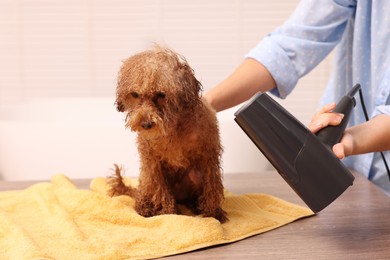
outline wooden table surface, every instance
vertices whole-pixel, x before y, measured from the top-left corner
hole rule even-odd
[[[354,185],[349,188],[334,202],[315,216],[299,220],[283,227],[233,243],[208,248],[166,258],[167,259],[316,259],[390,259],[390,198],[383,193],[375,186],[359,174],[355,174]],[[305,205],[302,201],[275,171],[268,171],[250,174],[225,174],[224,179],[225,187],[236,194],[249,193],[263,193],[270,194],[294,203]],[[0,191],[25,188],[34,182],[0,182]],[[88,188],[90,180],[73,180],[79,188]]]

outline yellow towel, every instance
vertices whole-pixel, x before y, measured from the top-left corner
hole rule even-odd
[[[182,215],[164,215],[148,218],[141,217],[134,210],[134,199],[125,196],[121,196],[112,198],[106,195],[107,185],[105,178],[96,178],[91,183],[91,190],[78,189],[69,178],[63,175],[54,175],[50,183],[38,183],[24,190],[0,192],[0,253],[1,259],[136,259],[153,258],[182,253],[214,245],[233,242],[257,234],[274,229],[300,218],[313,215],[312,211],[306,208],[292,204],[271,196],[262,194],[253,194],[237,195],[227,192],[223,208],[228,213],[229,221],[221,225],[218,221],[212,218],[203,218],[198,216]],[[126,180],[135,184],[134,180]]]

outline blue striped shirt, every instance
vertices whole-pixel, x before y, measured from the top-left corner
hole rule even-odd
[[[295,87],[299,78],[305,75],[317,65],[336,47],[332,74],[320,103],[320,107],[333,101],[337,102],[354,84],[360,83],[368,113],[371,117],[381,114],[390,114],[390,0],[303,0],[285,23],[266,36],[260,43],[247,54],[248,58],[256,59],[268,69],[276,82],[277,87],[270,92],[284,99]],[[363,174],[390,195],[390,183],[382,160],[378,152],[347,157],[344,162],[347,166]],[[365,121],[359,98],[357,97],[357,104],[350,119],[350,125],[360,124]],[[385,152],[386,159],[390,164],[390,152]]]

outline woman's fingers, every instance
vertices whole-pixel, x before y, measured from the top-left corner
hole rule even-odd
[[[320,109],[315,115],[322,114],[328,112],[329,112],[335,108],[336,107],[336,103],[332,102],[333,103],[330,103],[326,105],[321,108]]]
[[[339,159],[343,159],[345,158],[344,145],[342,143],[338,143],[334,145],[332,149],[334,153]]]
[[[335,126],[340,124],[344,116],[343,114],[332,112],[330,111],[335,108],[336,104],[335,103],[331,103],[323,107],[315,114],[310,123],[308,128],[314,133],[318,132],[321,129],[329,125]]]

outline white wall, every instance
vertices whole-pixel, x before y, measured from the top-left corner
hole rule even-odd
[[[244,55],[267,33],[283,22],[294,8],[299,0],[280,0],[268,1],[264,0],[186,1],[173,0],[169,1],[157,0],[136,1],[131,0],[0,0],[0,113],[4,115],[10,104],[18,106],[39,99],[68,98],[114,98],[116,78],[121,61],[135,52],[150,47],[153,42],[166,44],[185,56],[206,90],[216,84],[231,73],[242,60]],[[328,58],[316,69],[303,79],[292,95],[286,100],[281,102],[292,114],[305,123],[309,121],[315,110],[330,71],[330,62]],[[225,142],[225,149],[233,153],[237,144]],[[228,110],[224,116],[233,122],[233,110]],[[231,139],[223,132],[223,140]],[[229,155],[229,161],[234,160],[234,156]],[[235,172],[241,168],[233,167]]]

